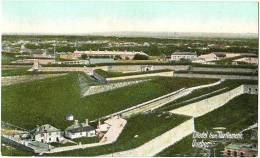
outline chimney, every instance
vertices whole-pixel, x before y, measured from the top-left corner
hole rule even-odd
[[[74,125],[77,125],[78,124],[78,120],[75,120],[74,123]]]
[[[85,119],[85,123],[87,127],[89,125],[88,120],[89,119]]]

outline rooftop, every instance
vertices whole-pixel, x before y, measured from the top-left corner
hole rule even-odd
[[[74,124],[65,129],[65,131],[72,133],[76,133],[86,131],[90,131],[95,130],[95,128],[85,123],[77,123],[79,124]]]
[[[45,133],[52,132],[57,132],[62,130],[58,129],[57,128],[52,126],[48,124],[46,124],[41,126],[34,128],[36,129],[33,129],[32,133],[37,134]]]

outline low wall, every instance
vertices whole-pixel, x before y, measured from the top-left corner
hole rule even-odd
[[[256,93],[255,90],[249,92],[249,88],[252,87],[256,88],[255,87],[254,85],[246,86],[248,85],[242,85],[238,87],[229,91],[200,101],[193,103],[187,105],[170,111],[172,113],[177,114],[190,116],[197,117],[201,116],[218,108],[224,105],[232,99],[235,98],[235,97],[245,93]]]
[[[243,75],[245,76],[237,75],[229,75],[213,74],[199,74],[191,73],[193,74],[187,73],[174,73],[173,76],[176,77],[180,77],[195,78],[211,78],[228,79],[243,80],[258,80],[258,76],[247,76]]]
[[[11,76],[1,77],[1,82],[2,86],[5,86],[19,83],[30,82],[36,80],[44,79],[52,77],[56,77],[66,75],[66,73],[61,73],[57,74],[45,74],[31,75],[27,75],[15,76]]]
[[[145,65],[112,65],[108,66],[102,66],[98,68],[100,68],[106,71],[119,72],[140,72]],[[188,70],[189,66],[187,65],[147,65],[152,67],[152,70],[160,70],[167,69],[175,71],[186,70]]]
[[[151,111],[158,108],[163,106],[175,100],[191,93],[192,91],[193,90],[185,89],[180,91],[179,91],[176,93],[169,96],[164,97],[151,102],[151,101],[146,104],[143,103],[144,105],[137,108],[135,108],[129,111],[125,112],[121,114],[124,117],[129,117],[136,114],[145,112],[150,111]]]
[[[257,72],[257,69],[240,68],[220,68],[216,67],[212,68],[208,67],[191,67],[191,70],[195,72],[195,71],[199,71],[212,72],[230,72],[245,73],[253,73]]]
[[[114,157],[119,157],[123,156],[132,157],[146,157],[144,156],[149,157],[154,156],[163,150],[172,145],[183,139],[185,137],[193,133],[194,131],[194,120],[193,118],[191,119],[186,121],[168,131],[157,137],[138,147],[130,150],[103,155],[101,156]]]
[[[41,66],[40,71],[47,72],[58,72],[56,71],[63,72],[70,72],[75,71],[82,72],[86,70],[88,68],[80,67],[42,67]]]
[[[139,80],[135,81],[129,81],[114,83],[110,83],[102,85],[93,86],[89,87],[89,89],[85,92],[84,92],[83,96],[87,96],[95,94],[109,91],[119,88],[131,85],[137,84],[142,82],[149,81],[147,80]]]
[[[29,69],[33,66],[29,65],[2,65],[2,70],[12,70],[14,69],[27,68]]]
[[[160,77],[158,76],[163,77],[172,77],[173,75],[173,71],[168,71],[170,72],[160,72],[156,73],[142,74],[138,75],[124,76],[118,77],[106,78],[107,81],[111,81],[122,80],[132,79],[139,78],[156,77],[156,76]]]

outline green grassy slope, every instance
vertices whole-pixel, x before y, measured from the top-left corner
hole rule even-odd
[[[70,123],[65,120],[65,116],[70,113],[74,115],[75,119],[82,121],[86,118],[90,120],[119,111],[138,104],[182,88],[187,87],[210,83],[216,81],[209,79],[199,79],[177,78],[158,78],[144,83],[121,88],[108,92],[98,94],[82,98],[80,98],[80,91],[76,72],[68,75],[25,83],[2,87],[2,120],[22,127],[32,129],[37,125],[41,125],[47,123],[51,124],[59,128],[64,128],[70,124]]]
[[[210,130],[211,128],[218,127],[226,127],[227,130],[234,131],[239,131],[257,122],[258,110],[258,96],[256,95],[243,94],[235,98],[230,101],[224,106],[207,114],[196,119],[195,120],[195,128],[197,131],[201,131]]]
[[[1,155],[4,156],[33,156],[33,153],[28,151],[20,150],[17,149],[12,147],[1,146]]]
[[[213,129],[211,128],[218,127],[225,127],[229,131],[233,133],[240,131],[245,128],[257,122],[258,112],[258,95],[253,95],[243,94],[233,99],[224,106],[205,115],[195,119],[195,129],[198,131],[209,131]],[[157,155],[158,156],[186,156],[202,156],[201,153],[202,150],[197,148],[192,148],[192,134],[174,145],[169,147]],[[223,149],[223,145],[222,148],[220,143],[216,148],[217,151],[220,148]],[[220,152],[216,151],[216,153],[222,153]],[[221,156],[220,154],[215,156]]]

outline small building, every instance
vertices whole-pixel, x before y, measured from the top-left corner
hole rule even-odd
[[[223,59],[227,56],[226,55],[225,53],[213,52],[214,53],[205,54],[198,56],[198,58],[206,62],[213,61],[215,61]]]
[[[205,62],[214,61],[220,60],[228,58],[232,58],[241,56],[243,54],[239,53],[225,52],[211,52],[213,53],[205,54],[199,56],[197,57],[201,60],[204,60]]]
[[[175,52],[171,54],[171,61],[178,61],[182,59],[184,59],[192,61],[196,59],[197,58],[197,54],[194,52]]]
[[[74,116],[72,114],[68,114],[67,116],[66,114],[66,120],[69,121],[73,121],[74,120]]]
[[[252,145],[253,144],[238,144],[232,143],[228,145],[227,145],[224,150],[224,156],[233,157],[256,157],[257,155],[257,147]]]
[[[36,141],[43,143],[46,143],[59,142],[63,140],[64,140],[63,133],[60,129],[58,129],[48,124],[46,124],[35,128],[31,133],[32,137],[33,140]]]
[[[72,125],[65,129],[65,131],[64,135],[66,138],[73,139],[85,137],[94,137],[96,136],[96,132],[94,127],[90,126],[88,123],[88,119],[86,119],[85,123],[78,123],[78,120],[75,120],[73,125]]]

